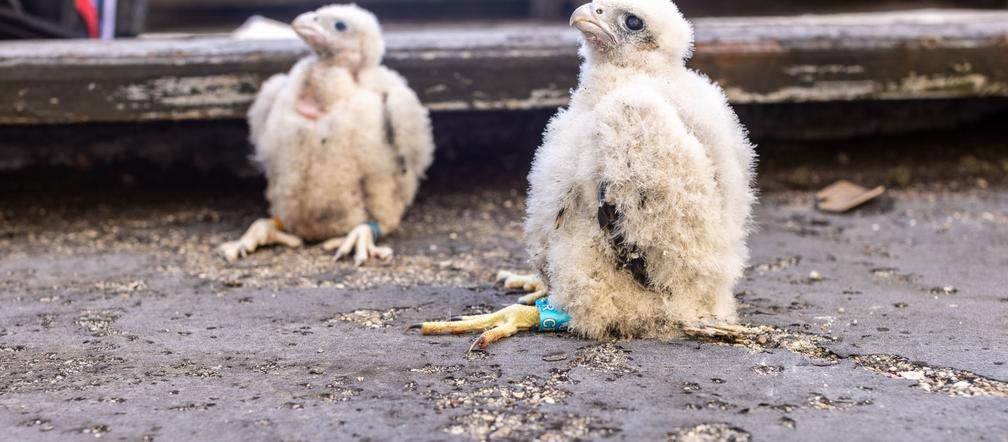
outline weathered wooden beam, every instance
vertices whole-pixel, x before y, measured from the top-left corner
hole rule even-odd
[[[147,0],[151,8],[198,8],[221,7],[244,8],[271,6],[298,6],[302,5],[317,6],[336,3],[350,3],[327,0]],[[440,3],[476,3],[485,2],[485,0],[357,0],[353,2],[361,6],[369,6],[387,4],[411,4],[415,6],[421,6],[425,4]]]
[[[158,0],[151,2],[147,29],[154,32],[199,29],[231,29],[239,25],[251,15],[260,15],[282,21],[290,21],[299,14],[334,2],[330,0],[218,0],[211,1],[194,0]],[[529,16],[529,0],[358,0],[354,2],[372,11],[385,23],[394,21],[407,22],[421,21],[438,22],[461,20],[481,20],[523,19]]]
[[[1007,4],[1002,0],[818,0],[814,1],[804,0],[744,1],[732,0],[674,0],[680,9],[689,16],[697,17],[720,16],[753,16],[842,13],[859,12],[874,12],[930,8],[1004,8]]]
[[[752,11],[785,11],[803,7],[806,3],[816,3],[805,7],[829,7],[836,8],[843,5],[863,8],[867,5],[873,5],[877,7],[904,7],[923,4],[940,4],[958,7],[1004,7],[1004,0],[933,0],[929,1],[919,0],[822,0],[815,2],[804,0],[783,0],[748,2],[739,2],[735,0],[676,0],[677,5],[689,5],[701,2],[725,11],[737,10]],[[151,8],[235,7],[245,8],[250,7],[295,5],[300,4],[319,5],[337,3],[331,0],[147,0]],[[363,6],[379,4],[397,3],[401,4],[458,3],[470,2],[479,3],[487,0],[357,0],[353,2]],[[590,0],[526,0],[531,3],[542,1],[548,2],[582,4]]]
[[[684,11],[692,15],[725,16],[787,14],[846,11],[856,10],[865,11],[874,11],[928,7],[969,8],[1002,8],[1006,6],[1005,0],[822,0],[811,2],[807,0],[784,0],[740,2],[736,0],[676,0],[677,5]],[[227,8],[231,9],[252,10],[259,8],[291,7],[312,8],[332,3],[332,0],[147,0],[151,10],[158,13],[171,11],[188,12],[212,9],[219,10]],[[532,16],[560,17],[557,12],[582,4],[589,0],[524,0],[530,10],[541,12]],[[488,3],[484,0],[357,0],[354,2],[365,7],[380,7],[391,4],[399,6],[423,7],[432,4]]]
[[[375,12],[384,23],[407,22],[442,22],[463,20],[523,20],[529,18],[540,21],[565,22],[571,11],[588,0],[356,0],[357,3]],[[151,32],[185,32],[195,30],[228,30],[237,27],[253,14],[287,22],[303,12],[333,2],[330,0],[149,0],[150,8],[146,29]],[[980,8],[1003,9],[1008,7],[1008,0],[805,0],[741,1],[735,0],[676,0],[677,5],[688,17],[758,16],[890,11],[929,8]]]
[[[1008,12],[919,11],[902,13],[697,20],[697,49],[691,64],[723,85],[734,103],[777,103],[1008,96]],[[142,40],[101,43],[87,41],[6,43],[0,47],[0,124],[114,122],[241,118],[263,79],[285,70],[306,51],[299,41],[237,41],[226,37],[172,40]],[[566,27],[521,25],[476,28],[389,30],[387,63],[404,74],[432,110],[509,110],[550,108],[565,104],[578,70],[577,35]]]

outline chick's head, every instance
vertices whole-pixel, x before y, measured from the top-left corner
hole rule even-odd
[[[354,5],[331,5],[298,16],[293,23],[293,29],[311,48],[322,60],[355,70],[378,65],[384,55],[385,47],[380,26],[375,16],[371,13]]]
[[[583,53],[590,61],[602,61],[624,66],[644,66],[655,63],[673,63],[681,66],[691,54],[693,41],[693,29],[674,3],[668,0],[595,0],[578,8],[570,18],[570,24],[581,32],[584,38]]]

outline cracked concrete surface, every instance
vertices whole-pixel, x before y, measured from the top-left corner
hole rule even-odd
[[[492,346],[488,353],[465,354],[472,336],[424,337],[404,331],[413,322],[495,310],[518,297],[491,284],[497,269],[524,269],[520,222],[524,184],[518,179],[502,185],[439,188],[424,194],[400,231],[388,240],[397,252],[393,263],[360,269],[334,260],[316,246],[295,250],[272,247],[230,266],[213,253],[216,245],[237,235],[263,210],[258,191],[164,194],[12,196],[0,202],[0,422],[8,440],[94,439],[137,440],[521,439],[545,441],[587,439],[699,441],[716,440],[1008,440],[1008,430],[1008,242],[1008,187],[1001,184],[944,187],[910,186],[891,193],[887,201],[848,215],[827,215],[811,210],[811,192],[768,188],[757,211],[758,231],[752,236],[752,265],[737,291],[742,321],[762,330],[743,342],[658,341],[592,342],[566,335],[524,333]]]

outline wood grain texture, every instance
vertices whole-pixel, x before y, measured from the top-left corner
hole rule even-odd
[[[917,11],[896,13],[696,20],[697,46],[691,66],[705,72],[726,88],[732,101],[739,104],[998,97],[1008,95],[1008,12]],[[0,124],[107,122],[242,118],[260,83],[271,75],[288,69],[307,50],[300,41],[237,41],[223,36],[188,39],[130,40],[107,43],[84,41],[3,43],[0,47]],[[387,64],[405,75],[424,101],[433,111],[545,109],[564,105],[578,73],[577,34],[564,26],[516,24],[478,27],[389,29]]]

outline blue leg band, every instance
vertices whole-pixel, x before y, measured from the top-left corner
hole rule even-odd
[[[372,232],[374,241],[377,243],[381,237],[381,230],[378,223],[372,220],[365,222],[370,228]]]
[[[539,321],[538,332],[563,332],[567,331],[569,322],[571,318],[566,312],[550,304],[549,298],[543,298],[536,301],[536,305],[539,311]]]

